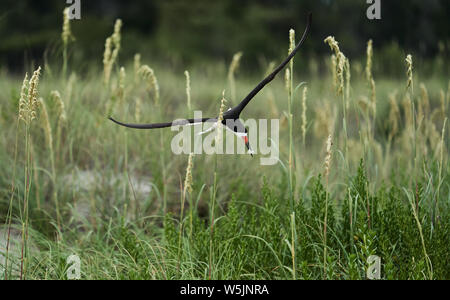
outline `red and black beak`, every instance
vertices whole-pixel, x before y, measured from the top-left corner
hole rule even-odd
[[[249,150],[249,154],[253,157],[253,153],[254,153],[250,146],[250,145],[249,141],[248,136],[243,136],[244,141],[247,148]]]

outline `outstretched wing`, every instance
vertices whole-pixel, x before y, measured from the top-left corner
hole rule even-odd
[[[240,113],[246,106],[258,93],[262,88],[274,79],[277,74],[281,71],[294,56],[304,42],[309,31],[312,20],[312,15],[313,14],[309,13],[305,30],[301,39],[295,48],[283,62],[270,74],[257,85],[238,105],[230,110],[224,114],[229,114],[234,116],[238,119]],[[108,118],[117,124],[130,128],[141,129],[149,129],[162,128],[174,126],[185,125],[193,125],[206,122],[217,122],[217,118],[188,119],[182,120],[176,120],[171,122],[163,123],[141,124],[129,124],[120,122],[110,117]]]
[[[123,123],[114,119],[110,116],[109,119],[119,125],[130,128],[139,129],[150,129],[163,128],[175,126],[192,125],[200,124],[206,122],[217,122],[217,119],[212,118],[192,119],[185,119],[175,120],[171,122],[162,123],[142,124],[133,124]]]
[[[294,49],[284,61],[270,74],[259,83],[241,102],[241,103],[236,106],[234,113],[240,114],[240,113],[246,106],[258,93],[261,89],[275,78],[275,77],[287,64],[295,55],[301,46],[303,44],[310,29],[311,24],[312,20],[312,13],[309,13],[307,19],[307,24],[304,32],[301,39],[297,45]]]

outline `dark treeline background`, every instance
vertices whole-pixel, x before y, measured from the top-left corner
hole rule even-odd
[[[214,60],[229,60],[236,51],[244,51],[245,63],[250,66],[260,63],[262,58],[277,58],[285,54],[288,42],[288,29],[295,28],[298,35],[304,30],[306,12],[313,11],[314,25],[302,55],[307,58],[316,58],[331,53],[322,40],[329,35],[334,35],[339,42],[344,53],[353,60],[364,56],[367,39],[373,39],[376,53],[385,73],[394,75],[402,61],[393,58],[412,53],[424,60],[432,60],[438,57],[446,64],[450,47],[450,0],[382,0],[382,20],[368,20],[366,16],[368,5],[365,0],[223,0],[219,1],[203,0],[141,0],[129,1],[107,0],[81,0],[81,20],[72,20],[72,31],[77,40],[70,47],[70,57],[72,61],[88,64],[95,60],[100,66],[106,37],[112,33],[114,20],[120,17],[123,21],[121,60],[132,59],[134,53],[140,52],[146,58],[172,63],[197,64]],[[19,71],[27,64],[46,58],[51,61],[59,59],[61,51],[61,29],[63,8],[68,5],[65,0],[1,0],[0,5],[0,65],[12,71]]]

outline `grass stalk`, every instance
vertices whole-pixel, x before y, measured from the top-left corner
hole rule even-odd
[[[327,234],[328,212],[329,189],[329,177],[330,169],[332,154],[332,135],[330,134],[327,140],[326,148],[325,167],[325,171],[324,173],[326,181],[326,186],[325,209],[324,219],[323,234],[323,247],[324,247],[323,251],[324,255],[323,259],[324,269],[324,279],[327,279]]]

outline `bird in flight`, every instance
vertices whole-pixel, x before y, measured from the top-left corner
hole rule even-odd
[[[295,55],[304,42],[308,34],[312,20],[312,14],[308,13],[307,22],[305,30],[299,42],[283,62],[271,73],[265,78],[237,105],[229,109],[223,113],[223,119],[221,123],[227,129],[231,131],[239,137],[243,138],[246,146],[252,155],[253,152],[250,146],[248,138],[247,130],[239,118],[241,113],[247,105],[266,85],[272,81],[275,77],[288,63]],[[162,123],[140,124],[123,123],[114,119],[110,116],[109,119],[119,125],[130,128],[139,129],[150,129],[163,128],[175,126],[195,125],[205,123],[205,122],[214,123],[212,127],[205,131],[199,134],[203,134],[211,131],[215,129],[218,122],[218,118],[185,119],[177,120],[170,122]]]

